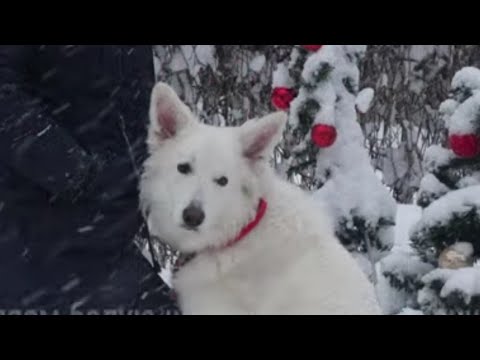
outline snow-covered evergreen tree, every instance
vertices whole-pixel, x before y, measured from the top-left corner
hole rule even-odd
[[[281,152],[286,159],[284,163],[286,177],[312,191],[314,197],[328,206],[336,221],[337,234],[343,245],[355,256],[366,273],[373,277],[373,269],[378,260],[387,254],[393,245],[396,208],[396,203],[375,173],[364,145],[364,138],[357,120],[357,111],[366,112],[373,97],[373,89],[366,89],[359,93],[359,71],[358,64],[366,49],[365,45],[302,45],[295,47],[288,62],[279,64],[274,76],[273,103],[279,108],[290,112],[289,121],[281,148]]]
[[[422,219],[412,231],[412,245],[424,260],[437,268],[423,278],[424,287],[420,290],[418,298],[421,309],[427,314],[455,314],[480,313],[480,268],[473,265],[480,255],[480,69],[467,67],[457,72],[452,82],[451,97],[442,104],[440,111],[446,126],[448,138],[448,149],[437,146],[430,148],[425,159],[426,166],[429,172],[422,182],[420,192],[420,204],[426,207]]]
[[[405,255],[401,258],[388,258],[382,263],[383,273],[390,279],[390,284],[399,290],[409,293],[411,301],[407,306],[420,308],[425,314],[480,314],[480,267],[474,265],[480,254],[480,70],[470,67],[458,71],[452,82],[451,97],[441,104],[439,114],[445,125],[445,137],[444,146],[436,145],[429,148],[425,156],[424,165],[427,172],[421,183],[418,202],[424,209],[421,220],[413,227],[411,234],[411,243],[415,253],[410,256]],[[415,266],[410,265],[413,260]]]

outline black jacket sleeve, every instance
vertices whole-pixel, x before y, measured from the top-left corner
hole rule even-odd
[[[0,161],[55,196],[62,196],[66,194],[75,193],[90,176],[94,162],[90,157],[65,130],[58,126],[43,100],[37,95],[28,69],[36,60],[34,46],[22,45],[0,45]]]

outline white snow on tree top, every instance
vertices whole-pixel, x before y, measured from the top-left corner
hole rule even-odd
[[[420,187],[420,191],[425,192],[439,196],[446,194],[450,189],[445,185],[438,180],[435,176],[431,174],[428,174],[424,176],[424,177],[421,181]]]
[[[317,87],[313,92],[307,91],[305,88],[301,88],[297,97],[292,101],[290,109],[291,109],[291,114],[289,118],[289,124],[294,127],[298,126],[299,120],[298,116],[300,112],[300,107],[302,107],[307,99],[312,99],[318,102],[321,106],[321,108],[316,115],[313,124],[320,124],[335,125],[335,121],[336,117],[335,112],[335,105],[336,94],[333,85],[329,82],[324,82]],[[304,140],[311,141],[308,137]]]
[[[350,147],[341,153],[348,153],[342,158],[351,160],[335,169],[334,181],[328,181],[320,190],[315,193],[315,197],[330,204],[331,209],[337,218],[346,217],[350,217],[350,211],[353,210],[356,214],[365,218],[369,224],[376,224],[380,218],[384,218],[395,219],[395,213],[396,205],[394,200],[390,197],[387,189],[378,181],[372,181],[373,170],[367,166],[369,166],[368,160],[363,158],[362,153],[352,153],[347,150],[355,150],[355,147]]]
[[[456,157],[454,153],[450,150],[442,147],[438,145],[433,145],[426,150],[424,157],[424,170],[428,172],[436,172],[439,168],[448,165]]]
[[[463,135],[475,133],[478,129],[478,124],[480,120],[480,92],[478,92],[469,98],[458,107],[455,111],[451,117],[449,121],[448,128],[451,134]]]
[[[339,49],[335,46],[327,45],[309,57],[305,63],[303,68],[302,77],[306,82],[310,82],[314,79],[317,72],[325,66],[332,66],[337,63],[339,59],[338,54]]]
[[[456,73],[452,81],[452,90],[463,89],[470,89],[471,91],[475,91],[480,90],[480,70],[474,67],[465,67]]]
[[[356,107],[359,112],[363,114],[367,113],[371,105],[374,98],[375,92],[372,88],[366,88],[361,91],[358,95],[356,99]]]
[[[451,117],[460,104],[456,101],[452,99],[447,99],[440,105],[439,110],[439,115],[442,120],[445,124],[445,125],[448,129],[450,126],[450,121]]]
[[[276,69],[273,74],[273,88],[281,87],[292,88],[294,87],[294,83],[289,74],[288,66],[283,63],[279,63],[281,64],[278,64]]]
[[[470,175],[463,178],[459,181],[458,180],[457,186],[460,188],[464,188],[472,186],[480,185],[480,172],[475,172]]]
[[[439,295],[444,298],[456,292],[462,296],[466,304],[469,304],[473,296],[480,295],[480,268],[476,267],[470,267],[455,270],[447,269],[437,269],[429,273],[422,278],[423,282],[428,283],[435,281],[441,281],[444,285]]]
[[[420,260],[418,257],[406,251],[397,251],[399,252],[394,252],[389,255],[381,260],[381,267],[382,271],[387,271],[392,274],[398,279],[405,280],[405,278],[416,278],[419,280],[426,274],[432,270],[433,270],[433,266]]]
[[[474,207],[478,209],[477,212],[480,212],[480,185],[454,191],[447,194],[433,203],[425,209],[421,221],[413,227],[413,232],[416,233],[435,226],[440,226],[444,225],[452,218],[453,214],[461,214],[469,211]]]

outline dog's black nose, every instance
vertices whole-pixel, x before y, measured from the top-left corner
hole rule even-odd
[[[191,228],[196,228],[200,226],[203,222],[205,218],[205,215],[202,209],[197,205],[190,205],[190,206],[186,208],[183,212],[183,219],[186,225]]]

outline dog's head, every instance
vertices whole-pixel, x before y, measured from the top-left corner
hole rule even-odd
[[[201,124],[169,86],[161,83],[154,88],[151,99],[150,122],[148,138],[149,156],[145,164],[140,186],[142,211],[148,220],[151,233],[179,250],[185,252],[196,252],[211,246],[221,246],[234,238],[238,233],[255,215],[260,199],[264,194],[265,180],[269,172],[269,159],[283,132],[287,117],[285,113],[275,113],[258,120],[247,121],[242,127],[228,128],[220,128]]]

